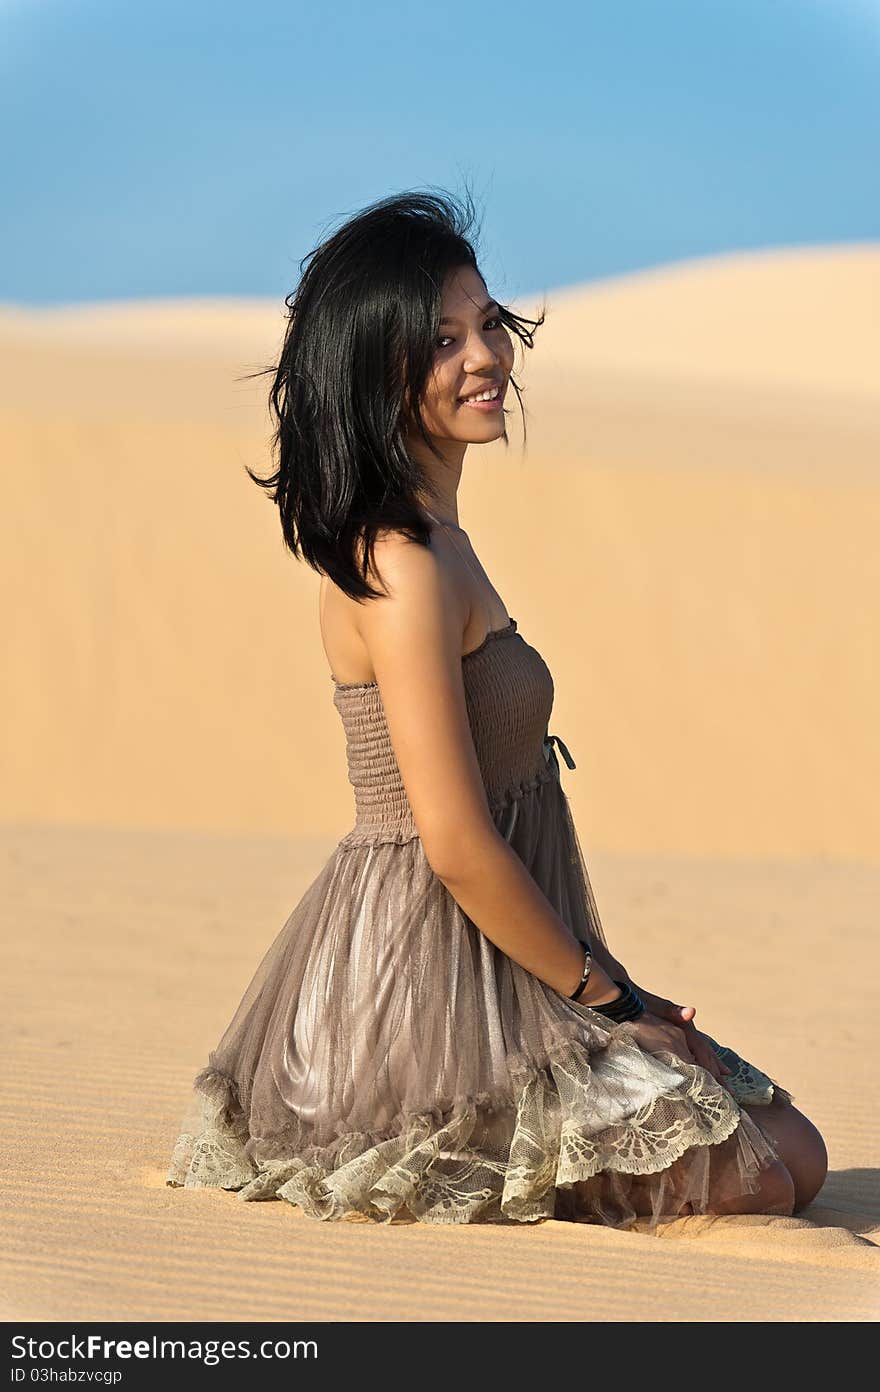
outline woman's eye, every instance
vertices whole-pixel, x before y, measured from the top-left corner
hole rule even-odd
[[[492,329],[503,327],[503,322],[500,316],[495,316],[487,322]],[[449,336],[444,336],[436,340],[436,345],[438,349],[443,347],[446,341],[452,342],[454,340]]]

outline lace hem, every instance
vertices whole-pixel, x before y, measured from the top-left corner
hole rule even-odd
[[[235,1189],[242,1201],[284,1199],[314,1219],[335,1220],[356,1216],[386,1223],[399,1215],[429,1223],[532,1222],[556,1216],[629,1227],[639,1215],[633,1202],[635,1186],[648,1187],[652,1226],[686,1212],[706,1212],[720,1182],[726,1193],[754,1192],[760,1172],[778,1158],[773,1143],[708,1072],[668,1054],[646,1054],[621,1041],[627,1079],[616,1096],[591,1070],[587,1050],[562,1040],[549,1055],[546,1066],[517,1081],[513,1103],[486,1098],[461,1098],[441,1113],[436,1108],[400,1117],[391,1134],[344,1133],[327,1146],[308,1145],[286,1155],[282,1137],[269,1145],[250,1135],[233,1078],[207,1067],[196,1077],[190,1123],[179,1135],[166,1178],[169,1186]],[[642,1061],[634,1072],[633,1055]]]

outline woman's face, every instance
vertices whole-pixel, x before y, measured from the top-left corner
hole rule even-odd
[[[498,307],[492,300],[480,275],[472,267],[466,266],[450,274],[443,291],[433,370],[427,381],[421,403],[421,410],[426,430],[440,440],[467,443],[484,443],[505,436],[505,417],[503,403],[514,361],[514,349],[510,334],[498,316]],[[494,390],[495,400],[479,402],[473,398]]]

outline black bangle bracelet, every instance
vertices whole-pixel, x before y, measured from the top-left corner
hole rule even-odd
[[[617,1010],[612,1018],[619,1023],[637,1018],[645,1012],[645,1007],[641,999],[629,983],[626,984],[626,1005]],[[620,1006],[621,1002],[612,1002],[612,1006]]]
[[[621,990],[623,994],[615,1000],[601,1005],[590,1007],[615,1023],[623,1023],[638,1018],[644,1013],[646,1008],[641,999],[629,983],[614,981]]]

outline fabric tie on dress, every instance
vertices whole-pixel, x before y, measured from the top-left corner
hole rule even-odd
[[[560,780],[560,772],[559,765],[553,745],[557,744],[569,769],[576,769],[576,764],[563,740],[557,735],[548,732],[544,737],[543,746],[544,756],[551,768],[556,778]]]

